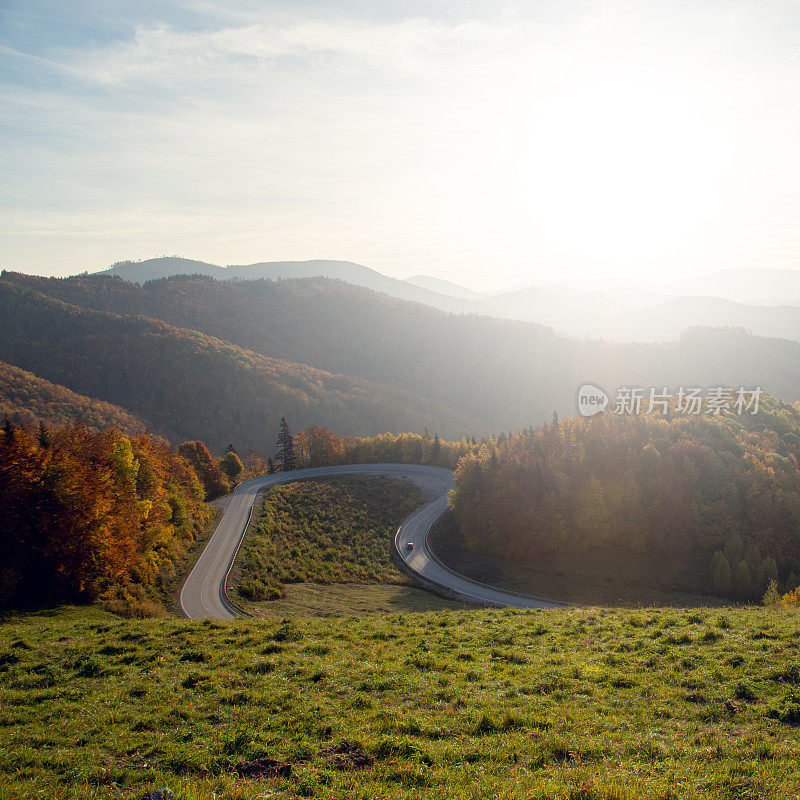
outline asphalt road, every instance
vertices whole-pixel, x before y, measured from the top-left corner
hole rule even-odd
[[[236,611],[224,598],[223,583],[244,534],[257,494],[266,487],[289,481],[334,477],[342,475],[382,475],[407,478],[422,487],[431,502],[416,512],[403,523],[396,536],[397,547],[409,568],[419,577],[468,601],[483,604],[524,608],[554,608],[563,604],[508,592],[470,580],[440,564],[427,547],[427,534],[433,524],[446,509],[448,492],[454,487],[452,473],[448,470],[427,466],[404,464],[366,464],[362,465],[345,465],[301,470],[260,477],[243,482],[232,496],[212,537],[184,583],[180,596],[180,605],[187,617],[194,619],[210,618],[229,619],[237,616]],[[406,547],[410,541],[414,545],[411,551]]]

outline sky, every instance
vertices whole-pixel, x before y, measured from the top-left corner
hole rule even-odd
[[[800,2],[751,1],[435,2],[386,0],[380,3],[295,0],[280,2],[61,0],[0,0],[0,267],[53,276],[100,269],[120,260],[176,255],[222,264],[325,258],[356,261],[401,278],[421,272],[483,290],[540,279],[615,279],[659,283],[736,266],[800,269]]]

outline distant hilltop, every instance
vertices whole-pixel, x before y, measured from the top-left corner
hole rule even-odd
[[[122,261],[96,274],[114,275],[135,283],[142,284],[151,280],[183,274],[200,274],[222,281],[269,279],[271,280],[322,277],[339,280],[386,294],[400,299],[424,303],[447,311],[460,312],[474,311],[470,304],[458,298],[437,292],[413,283],[389,277],[373,269],[353,262],[336,260],[323,260],[262,262],[246,265],[233,265],[224,267],[206,262],[172,256],[137,261]]]
[[[400,281],[361,264],[338,260],[275,261],[225,267],[201,261],[172,256],[136,261],[122,261],[97,274],[114,275],[139,285],[151,280],[185,274],[198,274],[229,282],[238,280],[322,278],[335,279],[400,299],[421,303],[447,312],[475,314],[538,323],[571,338],[598,339],[620,342],[663,342],[676,340],[684,330],[697,326],[742,328],[758,335],[800,341],[800,270],[774,269],[729,269],[657,286],[598,279],[582,281],[538,281],[495,292],[480,293],[450,281],[422,274]]]

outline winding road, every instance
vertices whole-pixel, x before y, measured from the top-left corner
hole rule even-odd
[[[180,594],[180,605],[184,614],[191,619],[231,619],[239,613],[226,599],[224,585],[246,529],[258,494],[262,489],[285,482],[351,475],[359,476],[385,476],[405,478],[420,486],[433,500],[405,520],[398,530],[395,539],[396,549],[408,570],[424,585],[476,604],[525,608],[556,608],[564,604],[506,591],[474,581],[449,569],[438,560],[428,547],[427,534],[434,523],[447,509],[447,495],[453,487],[453,475],[451,471],[434,467],[408,464],[366,464],[362,465],[344,465],[300,470],[259,477],[243,482],[233,494],[214,533],[185,581]],[[408,542],[414,542],[413,550],[407,550]]]

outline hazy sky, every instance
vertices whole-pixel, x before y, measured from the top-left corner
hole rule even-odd
[[[800,2],[751,1],[445,2],[216,2],[153,2],[0,0],[0,266],[51,275],[100,268],[116,260],[174,254],[225,264],[269,260],[331,258],[351,259],[400,277],[423,271],[482,289],[544,277],[609,276],[659,281],[730,266],[800,267]]]

